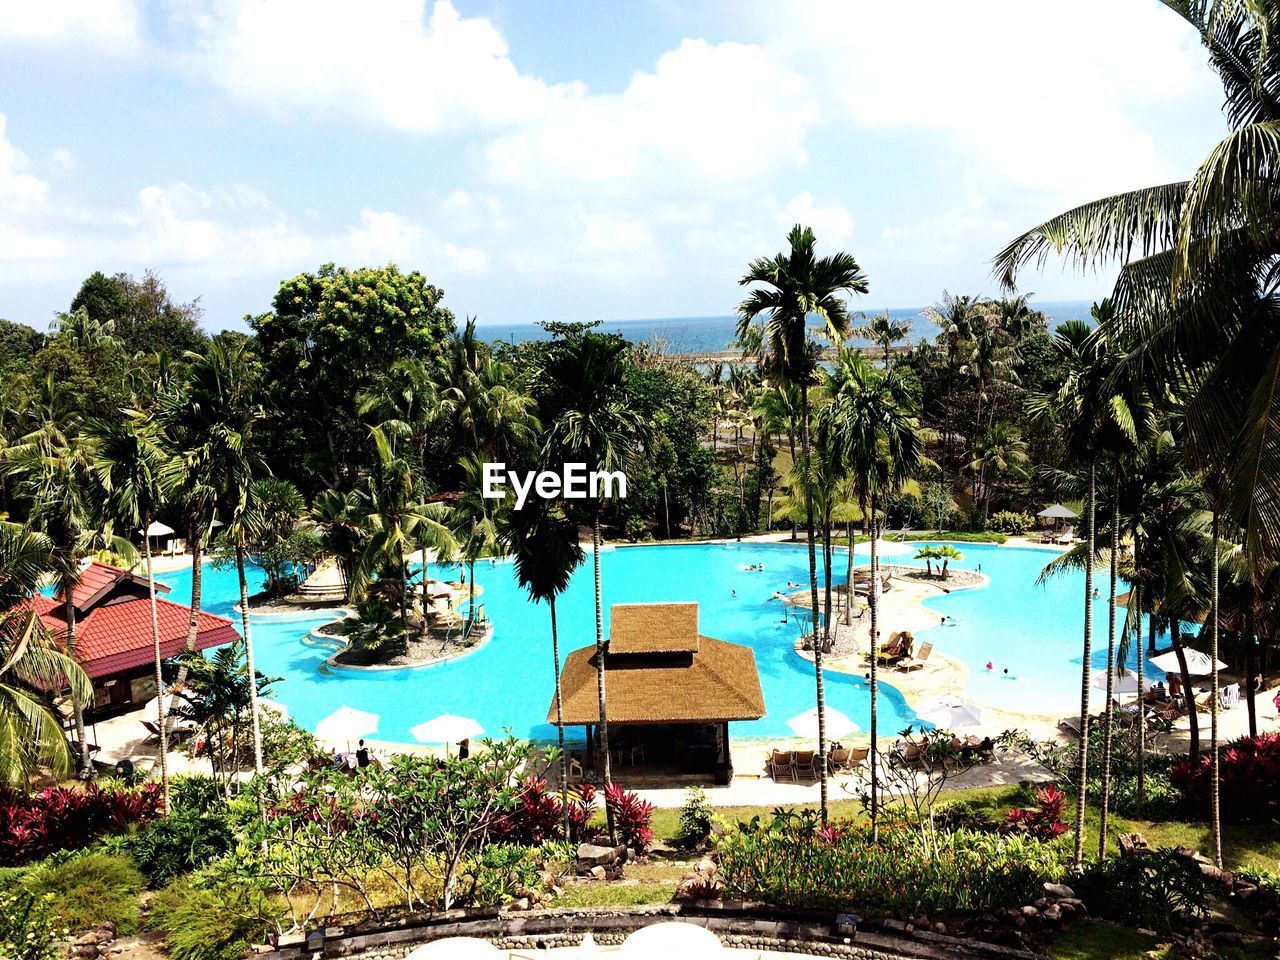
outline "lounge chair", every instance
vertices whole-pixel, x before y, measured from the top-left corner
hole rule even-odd
[[[1059,720],[1057,726],[1060,731],[1079,738],[1081,735],[1081,730],[1080,719],[1078,715],[1070,715]]]
[[[829,753],[829,765],[832,771],[838,771],[850,769],[851,757],[851,751],[847,748],[832,748]]]
[[[1238,683],[1234,683],[1225,687],[1220,690],[1220,705],[1222,709],[1227,710],[1231,709],[1239,705],[1240,699],[1240,687]]]
[[[909,672],[923,668],[928,660],[933,648],[933,643],[924,643],[920,649],[918,655],[909,656],[897,663],[895,668],[903,672]]]
[[[785,750],[773,750],[767,763],[768,772],[771,778],[776,781],[784,777],[795,780],[795,773],[794,752]]]
[[[819,759],[816,751],[808,751],[796,751],[794,755],[794,771],[793,776],[798,779],[802,774],[808,779],[819,779],[818,767]]]
[[[1073,526],[1069,525],[1052,541],[1057,544],[1071,544],[1075,538],[1075,532]]]
[[[890,754],[890,762],[897,764],[915,765],[921,762],[923,758],[923,751],[918,745],[906,740],[900,740],[895,743]]]

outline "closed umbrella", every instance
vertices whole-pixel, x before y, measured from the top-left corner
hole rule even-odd
[[[1194,676],[1205,676],[1213,673],[1213,661],[1209,656],[1193,648],[1183,648],[1189,675]],[[1150,664],[1167,673],[1178,674],[1180,670],[1176,650],[1172,649],[1155,657],[1150,658]],[[1227,668],[1227,664],[1217,661],[1217,669],[1222,670]]]
[[[333,741],[351,741],[376,732],[379,720],[377,715],[344,705],[319,722],[316,728],[316,736],[321,739]]]
[[[982,712],[980,708],[955,696],[942,696],[923,705],[916,711],[918,717],[938,728],[951,729],[976,725],[982,722]]]
[[[826,737],[835,738],[860,731],[858,725],[840,711],[827,706],[825,713]],[[818,709],[814,707],[788,720],[787,724],[797,736],[807,739],[815,739],[818,735]]]
[[[484,733],[484,729],[476,720],[447,713],[412,727],[410,732],[418,742],[430,744],[451,744],[478,737]]]

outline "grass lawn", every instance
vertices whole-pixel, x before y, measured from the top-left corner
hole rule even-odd
[[[1088,919],[1071,924],[1045,951],[1045,955],[1052,960],[1153,960],[1170,960],[1177,955],[1169,949],[1153,953],[1159,943],[1158,939],[1104,921]],[[1265,942],[1240,948],[1221,948],[1213,955],[1220,960],[1271,960],[1276,954]]]
[[[555,901],[555,906],[578,907],[628,906],[665,903],[671,900],[678,882],[691,867],[688,862],[655,861],[648,864],[630,865],[625,869],[626,879],[623,883],[573,882],[564,888],[564,894]]]

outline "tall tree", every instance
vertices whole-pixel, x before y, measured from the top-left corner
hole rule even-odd
[[[911,322],[906,320],[897,320],[891,317],[887,310],[869,319],[860,315],[864,323],[852,329],[851,336],[869,340],[884,351],[884,370],[891,369],[891,350],[894,344],[904,341],[911,335]]]
[[[805,486],[806,524],[818,711],[818,752],[823,759],[820,818],[826,823],[828,806],[826,769],[825,697],[822,668],[815,542],[814,499],[808,486],[812,481],[810,430],[809,389],[816,382],[820,351],[809,335],[809,316],[819,317],[832,341],[843,342],[849,331],[849,312],[842,294],[868,292],[868,282],[854,257],[842,251],[825,257],[816,256],[816,239],[812,229],[796,224],[787,236],[789,250],[753,261],[739,285],[754,287],[738,307],[738,338],[744,340],[758,320],[763,320],[761,367],[770,383],[782,388],[798,387],[800,402],[801,470]]]

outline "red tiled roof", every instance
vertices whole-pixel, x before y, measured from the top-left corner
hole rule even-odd
[[[118,598],[113,602],[106,602],[116,590],[102,589],[120,581],[119,577],[109,581],[94,568],[107,566],[94,563],[82,576],[81,584],[91,572],[100,595],[88,610],[76,618],[75,658],[92,679],[130,670],[154,661],[154,651],[149,600],[147,596]],[[185,648],[191,608],[158,597],[156,602],[163,659],[175,656]],[[200,611],[196,647],[201,650],[232,642],[240,637],[230,620]],[[28,601],[54,635],[64,640],[67,626],[63,602],[38,595]],[[124,572],[108,566],[107,571]]]
[[[72,601],[78,610],[85,611],[111,594],[114,588],[124,582],[141,585],[145,589],[149,578],[119,567],[99,562],[93,562],[82,570],[77,581],[72,590]],[[157,589],[159,593],[167,593],[171,590],[167,585],[156,583]],[[61,591],[56,596],[61,597]]]

